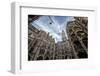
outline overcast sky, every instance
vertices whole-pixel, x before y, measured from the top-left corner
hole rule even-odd
[[[35,20],[32,24],[33,26],[40,30],[42,30],[46,32],[49,32],[51,36],[55,39],[55,42],[62,41],[62,31],[63,29],[66,35],[66,39],[67,38],[66,29],[65,31],[66,27],[68,21],[72,21],[73,19],[73,17],[69,16],[41,16],[39,19]]]

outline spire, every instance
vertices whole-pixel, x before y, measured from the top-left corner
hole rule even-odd
[[[62,40],[65,41],[66,41],[66,36],[64,30],[62,30]]]

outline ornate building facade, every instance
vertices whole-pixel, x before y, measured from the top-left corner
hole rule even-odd
[[[88,29],[87,31],[88,25],[87,27],[88,23],[88,18],[86,17],[74,17],[75,19],[75,21],[73,21],[69,22],[66,28],[66,33],[67,31],[69,41],[71,46],[73,50],[73,57],[76,58],[87,58],[88,56]]]
[[[28,60],[45,60],[54,59],[55,51],[55,40],[51,37],[53,36],[49,36],[49,33],[44,32],[46,31],[39,30],[33,26],[31,21],[29,21],[28,28]],[[33,18],[29,20],[33,20],[32,19],[34,20],[39,17],[34,16],[36,17],[30,17]]]
[[[87,31],[88,26],[86,25],[88,25],[88,21],[87,17],[74,17],[75,21],[69,21],[66,27],[67,38],[65,33],[66,32],[62,31],[62,41],[60,41],[56,43],[54,38],[53,37],[49,35],[49,33],[42,30],[38,29],[32,25],[32,21],[38,20],[37,19],[42,16],[37,16],[31,15],[33,16],[29,16],[28,23],[28,59],[29,61],[36,60],[47,60],[62,59],[70,59],[83,58],[87,58],[88,56],[88,29]]]
[[[73,57],[72,56],[72,52],[69,42],[70,41],[66,38],[65,33],[66,32],[62,31],[62,41],[58,42],[55,44],[56,46],[55,52],[56,51],[55,55],[56,59],[72,59]]]

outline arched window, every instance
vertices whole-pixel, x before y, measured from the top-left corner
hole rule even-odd
[[[80,45],[82,44],[78,41],[74,41],[74,46],[76,50],[79,49],[84,48]]]
[[[36,59],[39,60],[43,60],[43,58],[44,57],[40,56]]]
[[[78,52],[78,57],[81,58],[88,58],[88,56],[86,52],[85,51],[82,51]]]
[[[31,49],[29,51],[30,53],[33,52],[34,48],[32,46]]]
[[[66,54],[65,58],[66,60],[68,56]]]
[[[77,37],[78,36],[81,38],[87,37],[87,34],[83,31],[78,31],[77,33]]]
[[[49,57],[46,57],[45,60],[49,60]]]
[[[86,38],[82,39],[83,42],[87,49],[88,45],[88,40],[89,39]]]
[[[44,54],[45,53],[45,49],[41,48],[39,54]]]
[[[81,30],[81,27],[76,26],[72,28],[75,29],[73,30],[77,31]]]

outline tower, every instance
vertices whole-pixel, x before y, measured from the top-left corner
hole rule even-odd
[[[62,30],[62,40],[65,41],[67,40],[66,37],[64,30]]]

